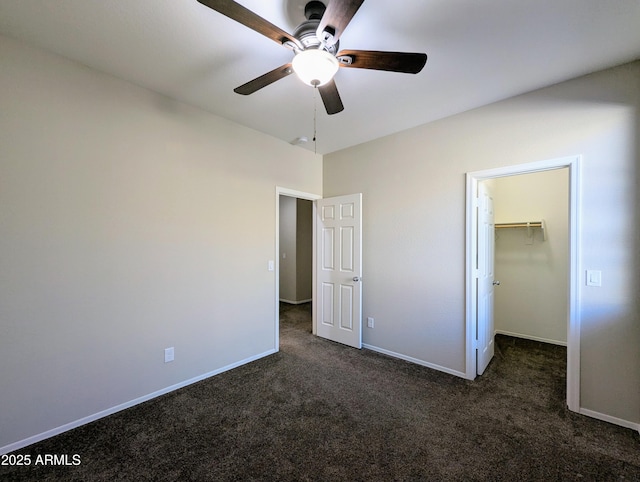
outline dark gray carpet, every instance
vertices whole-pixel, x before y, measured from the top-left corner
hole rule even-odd
[[[33,460],[40,454],[80,454],[81,465],[68,467],[0,467],[0,480],[81,480],[85,481],[196,480],[228,481],[263,480],[373,481],[508,480],[583,481],[640,480],[640,438],[637,432],[571,413],[565,407],[566,350],[562,347],[498,336],[498,351],[484,376],[472,382],[365,350],[360,351],[311,336],[310,305],[281,306],[281,352],[21,450]]]

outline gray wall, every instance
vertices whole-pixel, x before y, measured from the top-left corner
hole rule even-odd
[[[580,231],[580,269],[601,269],[603,274],[603,287],[581,287],[578,310],[581,321],[581,378],[580,405],[583,410],[634,424],[640,423],[640,296],[638,240],[640,236],[639,155],[640,61],[621,67],[589,75],[327,155],[324,159],[324,196],[363,192],[364,219],[363,315],[375,317],[375,329],[364,328],[363,341],[369,345],[463,375],[465,367],[465,173],[516,164],[582,155],[582,187]]]
[[[0,451],[30,442],[178,385],[275,351],[275,272],[268,271],[268,261],[275,259],[275,197],[276,185],[321,195],[321,157],[51,54],[26,47],[7,38],[0,38],[0,349],[2,372],[0,395]],[[175,346],[175,362],[164,364],[164,348]]]
[[[292,303],[298,303],[311,300],[312,294],[312,202],[287,196],[280,196],[279,204],[280,208],[280,236],[279,240],[280,252],[280,285],[279,296],[281,301]]]
[[[311,300],[312,296],[312,269],[313,225],[313,202],[302,199],[296,199],[297,232],[296,243],[297,248],[296,257],[297,259],[296,302]]]
[[[279,267],[279,296],[281,301],[294,301],[297,295],[296,256],[297,247],[296,240],[297,218],[296,198],[285,196],[280,196],[279,203],[279,248],[280,252]]]

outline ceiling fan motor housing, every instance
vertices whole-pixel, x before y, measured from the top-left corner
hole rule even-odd
[[[314,49],[322,48],[333,55],[336,54],[339,48],[339,42],[331,46],[325,46],[317,36],[317,28],[327,7],[322,2],[313,0],[307,3],[305,7],[305,16],[307,20],[301,23],[293,32],[293,36],[301,42],[305,49]]]
[[[305,7],[305,18],[308,20],[320,20],[324,14],[326,7],[321,1],[314,0],[307,3]]]

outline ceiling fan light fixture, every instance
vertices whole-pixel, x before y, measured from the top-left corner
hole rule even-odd
[[[298,53],[293,59],[292,64],[293,69],[297,75],[305,84],[316,87],[326,84],[333,79],[339,68],[339,63],[336,57],[327,51],[319,49],[308,49]]]

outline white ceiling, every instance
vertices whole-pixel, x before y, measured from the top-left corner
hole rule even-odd
[[[640,0],[366,0],[340,39],[340,48],[352,49],[424,52],[429,56],[425,69],[416,75],[341,68],[335,79],[346,110],[328,117],[316,92],[292,75],[246,97],[233,93],[234,88],[291,60],[292,52],[193,0],[0,0],[0,32],[79,62],[289,142],[304,135],[311,140],[304,147],[324,154],[552,84],[640,58]],[[304,0],[242,0],[238,2],[290,33],[303,18]],[[317,145],[313,146],[314,107],[317,102]]]

